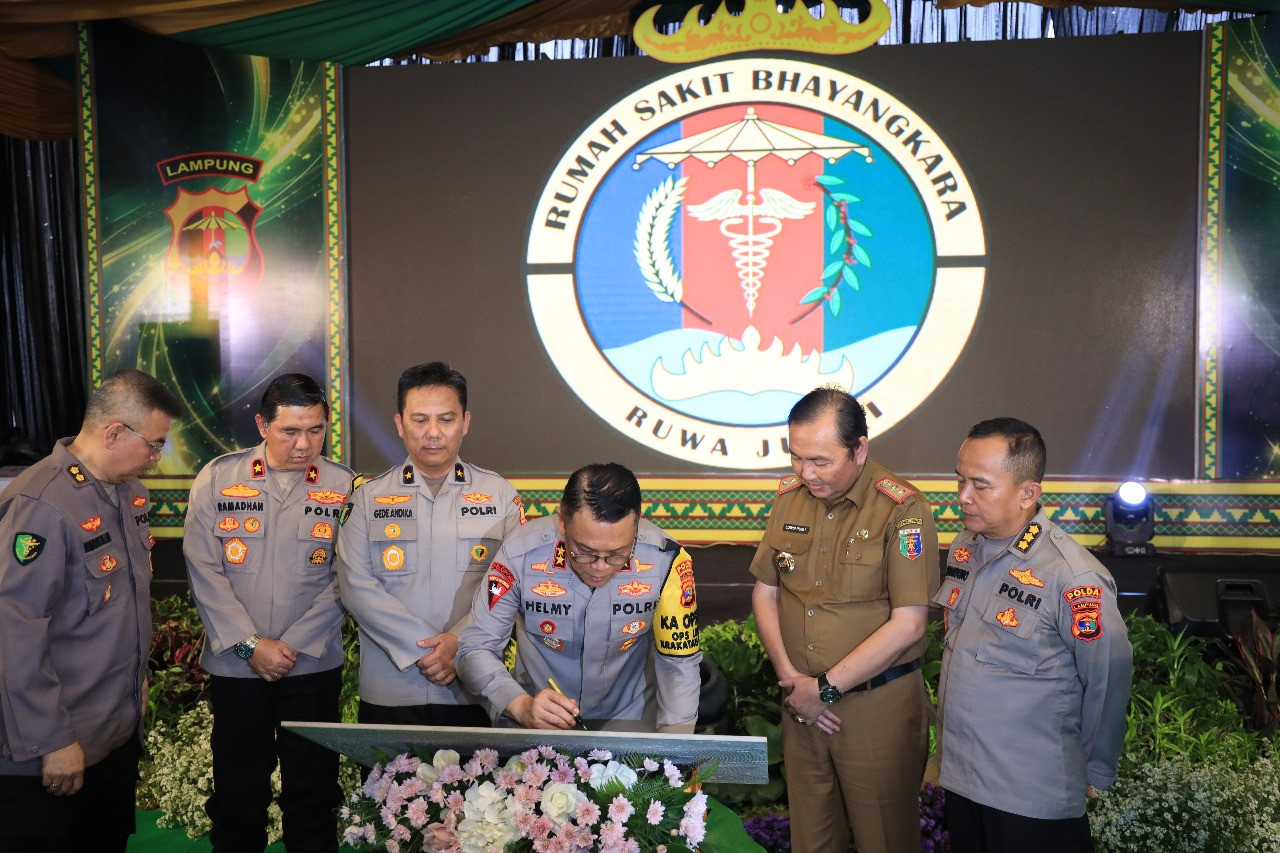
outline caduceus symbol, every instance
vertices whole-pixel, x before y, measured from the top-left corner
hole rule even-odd
[[[782,191],[770,188],[756,189],[755,170],[757,161],[771,155],[782,158],[791,166],[805,154],[818,154],[832,164],[855,149],[870,160],[869,148],[849,141],[761,119],[750,106],[743,119],[639,153],[636,158],[635,169],[651,156],[673,168],[688,157],[694,157],[712,167],[729,156],[746,162],[746,190],[736,189],[726,190],[701,203],[689,206],[689,213],[701,221],[720,221],[719,230],[728,239],[750,317],[758,300],[773,239],[783,230],[783,220],[800,220],[814,212],[815,203],[799,201]],[[667,204],[678,204],[684,183],[683,178],[666,197]]]

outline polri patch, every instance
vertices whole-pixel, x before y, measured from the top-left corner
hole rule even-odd
[[[38,534],[27,532],[19,532],[15,537],[13,545],[13,552],[20,565],[27,565],[39,557],[45,546],[47,540]]]
[[[513,586],[513,578],[509,571],[497,572],[490,571],[487,581],[487,601],[490,611]],[[500,564],[494,564],[504,569]]]
[[[1063,593],[1063,597],[1066,602],[1071,603],[1083,598],[1091,598],[1101,600],[1102,596],[1102,591],[1101,587],[1095,586],[1079,586],[1068,590]]]
[[[1097,639],[1103,633],[1099,610],[1095,609],[1083,609],[1075,612],[1072,627],[1072,635],[1080,640],[1087,642]]]

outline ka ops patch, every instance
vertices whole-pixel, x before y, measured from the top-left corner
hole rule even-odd
[[[20,565],[27,565],[39,557],[46,543],[46,539],[38,534],[26,532],[21,532],[15,535],[13,550],[15,557]]]

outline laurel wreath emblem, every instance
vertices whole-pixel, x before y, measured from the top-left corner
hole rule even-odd
[[[682,304],[683,282],[675,267],[669,244],[670,227],[682,204],[687,178],[682,176],[679,180],[668,178],[656,187],[649,195],[642,206],[638,219],[635,240],[635,256],[646,284],[658,299],[665,302]]]

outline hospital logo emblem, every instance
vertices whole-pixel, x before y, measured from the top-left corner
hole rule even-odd
[[[816,386],[832,384],[849,389],[866,405],[873,435],[892,428],[929,397],[956,362],[975,324],[985,276],[985,237],[974,191],[943,135],[892,93],[840,70],[793,60],[750,57],[685,67],[624,97],[587,126],[553,169],[535,210],[527,253],[527,289],[539,335],[558,371],[582,401],[609,425],[641,444],[683,461],[734,469],[776,468],[788,464],[785,419],[794,402]]]

